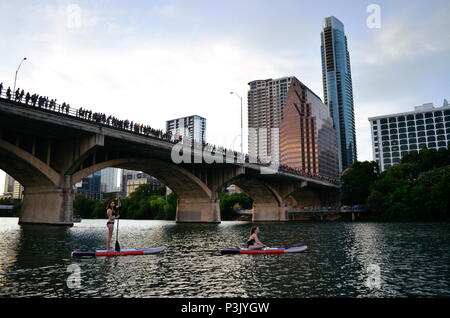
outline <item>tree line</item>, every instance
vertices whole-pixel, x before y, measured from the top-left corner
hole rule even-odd
[[[140,186],[126,198],[121,200],[119,209],[120,217],[124,219],[172,220],[175,220],[176,216],[177,202],[177,196],[173,193],[166,195],[166,189],[162,188],[153,190],[148,183]],[[241,193],[232,194],[220,193],[219,198],[220,198],[221,220],[231,220],[235,218],[234,210],[239,209],[251,209],[253,205],[252,199],[245,194]],[[74,201],[74,215],[78,215],[85,219],[101,219],[106,218],[106,207],[110,199],[99,201],[91,200],[81,196],[77,196]]]
[[[390,167],[385,171],[380,173],[378,165],[376,161],[355,162],[342,176],[342,203],[346,205],[355,205],[364,204],[369,213],[364,217],[375,220],[396,221],[437,221],[450,220],[450,149],[433,150],[423,147],[419,152],[412,152],[404,156],[399,164]]]

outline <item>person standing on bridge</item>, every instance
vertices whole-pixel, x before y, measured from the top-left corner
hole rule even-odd
[[[108,230],[106,244],[106,250],[111,250],[110,244],[112,237],[114,229],[115,219],[118,219],[120,216],[117,209],[121,206],[119,205],[116,206],[115,200],[112,200],[108,202],[108,204],[106,210],[108,217],[107,226]]]
[[[259,240],[258,235],[260,232],[260,230],[258,226],[253,226],[251,229],[251,234],[247,242],[247,248],[250,249],[258,249],[267,248],[267,246],[265,245]]]

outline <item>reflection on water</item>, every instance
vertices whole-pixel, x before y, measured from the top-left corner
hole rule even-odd
[[[293,246],[306,244],[310,247],[306,253],[286,255],[219,255],[218,248],[243,246],[248,236],[251,223],[241,222],[224,222],[220,224],[177,224],[173,222],[120,220],[119,240],[123,249],[159,246],[164,245],[168,247],[164,253],[157,255],[71,259],[70,252],[76,249],[104,249],[106,234],[105,220],[84,220],[71,228],[30,225],[19,226],[16,218],[0,218],[0,297],[40,296],[49,297],[361,297],[450,296],[449,278],[449,263],[450,223],[376,223],[316,222],[261,223],[261,237],[264,243],[276,247]],[[66,279],[72,274],[66,268],[72,264],[78,265],[81,271],[81,288],[67,288]],[[374,264],[380,267],[380,285],[377,289],[367,285],[368,275],[367,268]]]

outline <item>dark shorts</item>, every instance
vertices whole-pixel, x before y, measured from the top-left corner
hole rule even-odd
[[[113,224],[114,226],[114,222],[112,221],[108,221],[106,225],[108,226],[109,224]]]

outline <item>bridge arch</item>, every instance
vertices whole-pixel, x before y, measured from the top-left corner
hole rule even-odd
[[[245,174],[240,174],[228,180],[219,187],[217,191],[220,192],[227,188],[228,186],[233,184],[239,187],[245,193],[251,197],[253,201],[253,221],[264,221],[285,220],[285,210],[283,202],[283,199],[276,189],[266,182],[256,177]]]
[[[74,184],[89,175],[97,171],[105,168],[112,167],[138,171],[142,171],[156,178],[169,187],[178,196],[177,213],[177,222],[220,222],[220,213],[219,202],[213,198],[212,192],[203,181],[190,172],[175,164],[168,162],[155,159],[145,158],[120,158],[99,163],[85,168],[76,172],[72,177],[72,183]]]
[[[0,139],[0,169],[9,174],[27,189],[34,188],[43,188],[60,186],[63,181],[58,173],[45,163],[25,150],[2,139]]]

